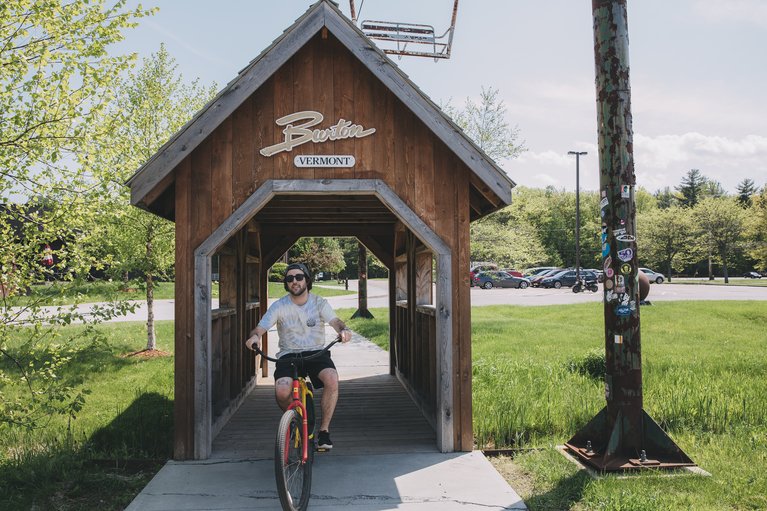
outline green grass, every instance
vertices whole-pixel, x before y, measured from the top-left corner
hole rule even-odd
[[[339,318],[343,320],[350,329],[368,339],[380,347],[384,349],[388,350],[390,341],[389,336],[389,312],[388,308],[373,308],[369,310],[374,317],[373,320],[357,318],[355,319],[350,319],[356,309],[339,309],[335,311]]]
[[[659,302],[641,311],[644,402],[646,412],[668,431],[674,440],[699,466],[713,474],[713,478],[687,477],[668,479],[652,473],[622,481],[612,476],[596,481],[586,477],[552,448],[566,441],[604,406],[603,382],[588,375],[588,371],[572,371],[573,361],[585,361],[590,351],[603,349],[602,304],[537,307],[484,307],[472,309],[474,378],[474,433],[479,445],[544,448],[517,457],[518,477],[529,478],[522,493],[531,509],[767,509],[767,476],[764,467],[767,462],[767,352],[764,348],[767,308],[763,302],[743,302]],[[497,393],[498,382],[503,382],[503,393]]]
[[[171,456],[173,423],[173,323],[168,321],[157,323],[158,348],[170,352],[158,357],[126,356],[145,347],[145,326],[141,323],[115,323],[100,326],[106,337],[106,343],[91,347],[84,356],[77,357],[60,376],[77,383],[78,387],[90,389],[84,408],[71,423],[66,417],[53,416],[43,428],[29,431],[0,427],[0,510],[36,509],[61,509],[84,510],[123,509],[148,482],[165,460]],[[82,326],[69,326],[67,330],[79,330]]]
[[[52,282],[32,286],[27,295],[13,296],[8,299],[7,306],[21,306],[26,305],[34,301],[42,305],[63,305],[76,303],[85,303],[106,302],[116,300],[146,300],[146,292],[136,281],[126,285],[122,282],[108,281],[95,281],[94,282],[66,283]],[[337,289],[338,285],[334,283],[327,285],[332,287],[323,287],[322,282],[313,287],[312,292],[324,297],[347,295],[355,292],[342,289]],[[175,294],[175,287],[173,282],[160,282],[155,284],[154,295],[155,300],[173,299]],[[279,297],[286,293],[282,283],[269,282],[268,292],[270,297]],[[212,287],[212,298],[218,298],[218,284],[214,283]]]
[[[104,302],[116,300],[146,300],[146,291],[136,282],[132,282],[127,285],[123,282],[113,281],[94,281],[92,282],[70,282],[66,283],[54,282],[33,285],[27,295],[13,296],[8,299],[8,306],[22,306],[34,302],[38,302],[42,305],[63,305],[77,303],[87,303]],[[174,282],[155,282],[154,296],[155,300],[164,299],[173,299],[174,291]]]
[[[611,476],[594,481],[553,449],[577,431],[604,406],[604,385],[598,378],[598,353],[603,347],[602,307],[598,303],[541,307],[504,306],[478,307],[472,310],[474,433],[479,446],[536,448],[506,463],[511,469],[510,482],[532,510],[767,509],[767,352],[764,348],[767,312],[764,301],[723,302],[658,302],[641,310],[645,409],[698,465],[713,476],[667,478],[653,472],[623,480]],[[26,432],[0,431],[0,509],[122,509],[146,483],[161,460],[170,455],[172,424],[172,356],[149,359],[121,356],[145,345],[142,323],[104,325],[109,342],[70,368],[71,375],[93,390],[76,422],[55,418],[45,430]],[[349,320],[353,309],[336,311],[357,332],[372,338],[382,347],[388,346],[388,309],[372,309],[375,320]],[[172,352],[172,322],[159,323],[160,348]],[[125,469],[105,470],[102,460],[148,460]]]
[[[738,286],[763,287],[767,287],[767,279],[755,279],[733,278],[729,278],[729,283],[725,284],[723,277],[718,277],[712,281],[705,279],[691,279],[675,278],[673,281],[665,283],[674,284],[682,284],[705,285]]]

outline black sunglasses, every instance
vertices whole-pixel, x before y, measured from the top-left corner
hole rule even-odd
[[[290,283],[294,281],[295,280],[299,282],[303,281],[306,277],[304,274],[298,274],[294,275],[288,275],[284,278],[286,283]]]

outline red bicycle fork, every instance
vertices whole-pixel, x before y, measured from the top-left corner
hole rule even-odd
[[[301,429],[302,439],[302,463],[306,463],[308,459],[308,421],[306,409],[300,398],[300,389],[298,380],[294,380],[292,388],[293,399],[287,410],[290,411],[299,408],[302,419],[302,425]],[[284,462],[288,464],[288,456],[291,439],[289,435],[286,438],[285,458]]]

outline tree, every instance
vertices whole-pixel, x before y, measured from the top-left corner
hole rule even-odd
[[[346,266],[344,259],[344,254],[342,250],[338,238],[319,237],[311,238],[300,238],[296,243],[289,251],[289,258],[290,262],[302,262],[307,264],[312,272],[315,276],[318,272],[327,272],[337,274],[343,271]]]
[[[709,197],[714,198],[718,198],[725,197],[727,194],[722,185],[717,181],[709,179],[706,179],[701,194],[701,198],[705,198]]]
[[[654,194],[654,196],[656,199],[658,208],[665,209],[670,207],[675,204],[675,193],[671,192],[670,187],[667,186],[662,189],[657,190]]]
[[[746,178],[737,185],[737,199],[741,206],[745,208],[751,206],[752,202],[751,196],[756,194],[757,190],[754,181],[748,178]]]
[[[471,241],[470,260],[475,261],[492,261],[503,267],[522,269],[543,264],[548,261],[549,257],[533,229],[529,224],[503,225],[494,220],[491,215],[487,218],[471,223]]]
[[[158,52],[145,59],[139,69],[120,81],[116,86],[115,99],[97,124],[100,131],[112,134],[108,140],[96,140],[81,163],[100,179],[104,193],[102,200],[104,213],[101,224],[104,250],[112,256],[110,270],[116,276],[136,274],[142,277],[147,299],[147,350],[155,350],[156,344],[153,306],[155,281],[159,278],[167,278],[172,271],[174,259],[174,227],[172,223],[160,217],[130,206],[130,191],[123,183],[215,95],[215,85],[204,87],[195,81],[185,86],[182,76],[176,73],[175,61],[162,44]]]
[[[752,197],[752,205],[748,212],[749,220],[747,231],[749,246],[748,253],[756,262],[757,268],[762,271],[767,270],[767,185],[765,185],[759,194]]]
[[[679,186],[675,187],[675,188],[681,195],[678,200],[684,207],[694,207],[701,199],[707,179],[702,174],[699,169],[691,169],[682,180]]]
[[[64,376],[67,363],[80,351],[95,349],[101,339],[93,325],[128,310],[126,303],[95,307],[89,314],[79,313],[75,305],[51,311],[44,297],[19,297],[39,282],[55,279],[73,283],[103,263],[94,257],[95,240],[91,229],[97,210],[87,196],[94,180],[77,166],[70,168],[76,156],[83,153],[87,141],[103,135],[94,129],[94,120],[102,115],[118,77],[132,62],[129,56],[108,56],[106,47],[122,39],[122,31],[148,12],[139,10],[125,11],[123,0],[107,8],[104,1],[32,2],[20,0],[5,0],[0,8],[0,170],[0,196],[8,197],[8,204],[0,209],[0,389],[0,423],[33,428],[52,414],[75,416],[83,404],[87,390]],[[75,334],[60,327],[76,321],[86,325]],[[64,285],[56,287],[64,295],[71,288]],[[41,264],[43,253],[52,257]]]
[[[441,107],[485,153],[495,160],[514,158],[526,150],[524,146],[524,141],[519,141],[519,128],[515,126],[511,128],[506,120],[507,109],[499,95],[498,89],[481,87],[479,103],[476,103],[469,98],[466,99],[463,109],[457,109],[448,102]]]
[[[663,269],[671,282],[673,270],[680,270],[686,263],[690,262],[695,240],[693,219],[689,209],[676,206],[653,210],[637,216],[637,225],[640,243],[640,258],[648,265],[660,264]]]
[[[693,213],[707,247],[713,252],[717,254],[723,266],[725,283],[729,283],[728,270],[728,263],[734,251],[742,248],[743,235],[746,227],[747,219],[747,214],[732,198],[705,198],[694,208]]]

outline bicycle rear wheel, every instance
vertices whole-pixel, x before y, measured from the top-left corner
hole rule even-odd
[[[301,417],[297,410],[289,410],[283,414],[278,427],[275,449],[275,473],[278,492],[283,511],[303,511],[307,508],[310,496],[311,486],[311,474],[313,455],[312,445],[308,446],[308,459],[306,463],[302,463],[302,452],[304,439],[301,434]]]

